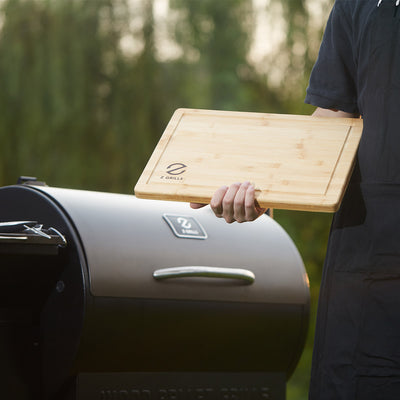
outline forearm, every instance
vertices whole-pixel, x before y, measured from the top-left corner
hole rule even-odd
[[[357,114],[344,112],[339,110],[325,109],[319,107],[313,112],[312,116],[321,117],[326,117],[347,118],[357,118],[360,116]]]

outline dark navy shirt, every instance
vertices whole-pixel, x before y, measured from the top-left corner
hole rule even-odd
[[[336,0],[328,21],[317,61],[312,72],[305,101],[316,106],[362,114],[364,126],[355,169],[341,206],[333,220],[321,285],[313,359],[310,400],[400,400],[400,7],[395,0]]]
[[[354,15],[355,5],[351,5],[351,9],[347,10],[349,1],[342,0],[336,2],[328,21],[317,61],[313,69],[310,79],[310,83],[307,91],[306,102],[324,108],[333,108],[352,113],[359,112],[357,102],[357,72],[356,67],[357,63],[355,47],[355,42],[353,39],[353,31],[355,31],[354,20]]]

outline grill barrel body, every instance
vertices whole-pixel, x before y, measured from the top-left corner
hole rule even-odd
[[[266,216],[247,224],[228,224],[216,218],[210,209],[193,210],[185,203],[143,200],[127,195],[27,185],[0,187],[0,221],[37,221],[44,226],[53,227],[65,237],[67,245],[63,247],[0,241],[0,270],[1,304],[0,347],[6,356],[0,359],[1,374],[5,379],[5,392],[17,400],[37,399],[166,400],[242,400],[283,399],[285,383],[295,368],[303,348],[308,325],[309,305],[308,280],[301,257],[289,236],[275,221]]]

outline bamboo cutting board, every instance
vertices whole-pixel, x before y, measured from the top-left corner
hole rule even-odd
[[[178,109],[174,114],[153,153],[135,187],[135,195],[140,198],[156,199],[208,203],[217,188],[237,182],[251,181],[255,186],[258,203],[263,207],[297,210],[333,212],[338,209],[350,176],[361,136],[363,123],[361,119],[345,118],[324,118],[308,116],[186,109]]]

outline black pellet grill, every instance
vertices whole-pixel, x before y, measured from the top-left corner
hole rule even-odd
[[[187,203],[140,200],[131,195],[105,193],[40,186],[34,183],[0,187],[0,398],[16,400],[58,399],[101,400],[266,400],[284,399],[286,382],[296,366],[304,345],[309,315],[309,291],[307,277],[301,258],[289,236],[275,221],[265,215],[252,223],[230,225],[215,217],[210,209],[192,210]]]

